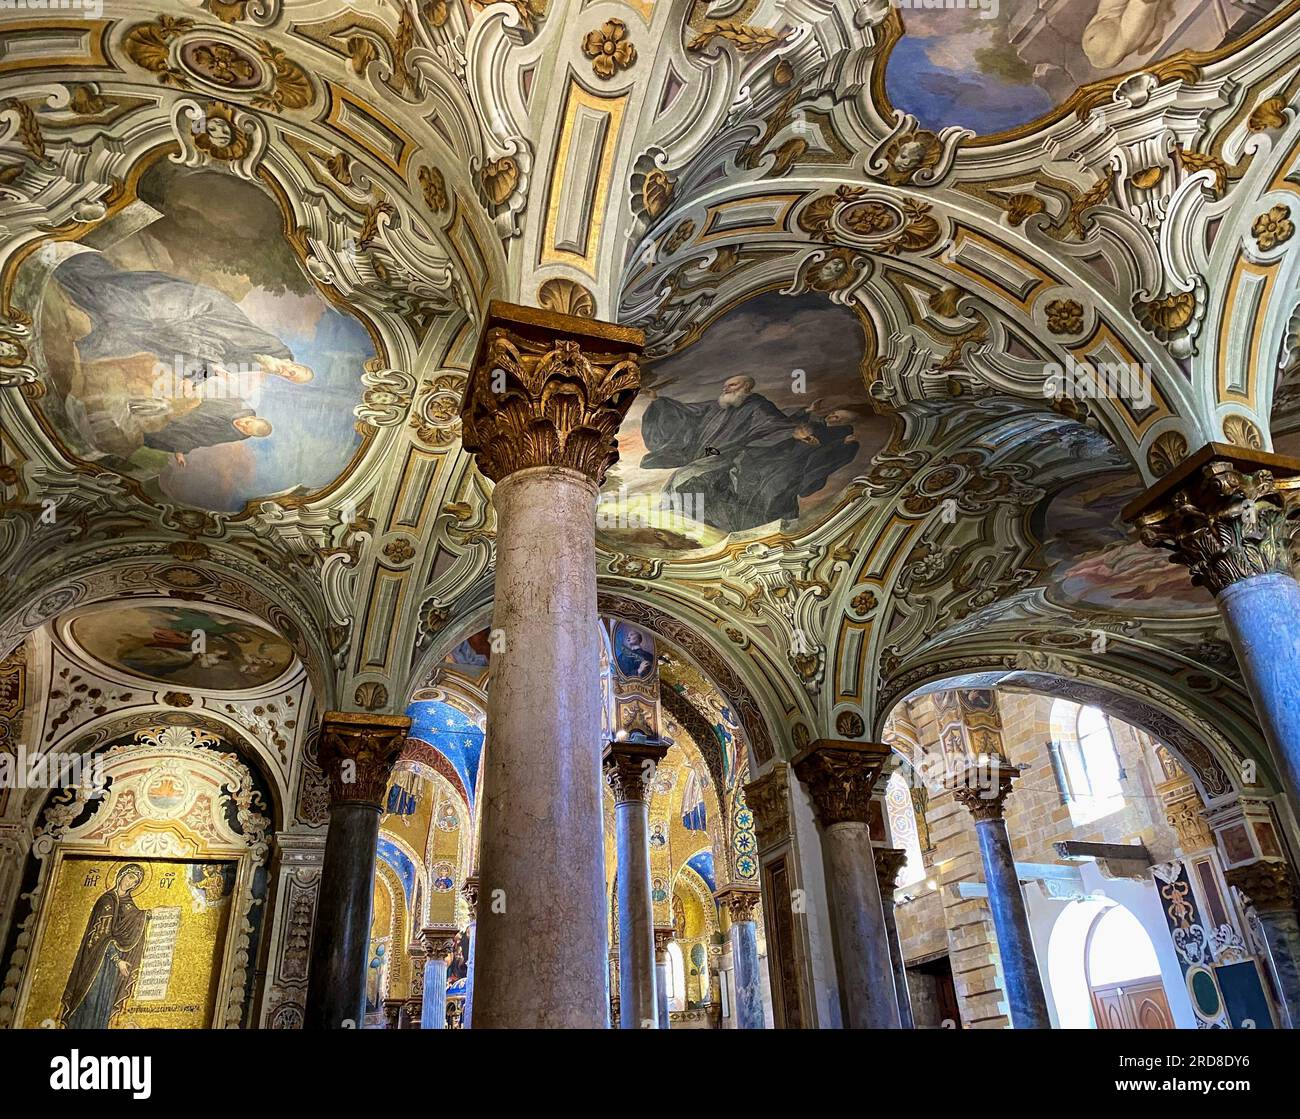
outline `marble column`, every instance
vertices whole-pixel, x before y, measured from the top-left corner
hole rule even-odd
[[[914,1030],[915,1024],[912,1012],[905,960],[903,954],[897,926],[894,898],[898,876],[907,860],[907,850],[895,848],[877,847],[874,850],[878,880],[887,935],[901,1028]]]
[[[466,932],[466,973],[465,994],[461,1022],[461,1029],[472,1029],[472,1017],[476,958],[477,908],[480,879],[475,875],[467,878],[462,886],[462,894],[466,900],[469,912],[469,921]]]
[[[1025,902],[1015,865],[1004,815],[1004,802],[1020,769],[995,758],[980,758],[953,774],[948,787],[974,817],[990,908],[996,936],[1012,1028],[1019,1029],[1051,1029],[1050,1018],[1030,932]]]
[[[668,946],[674,935],[674,929],[670,927],[660,927],[654,928],[656,987],[656,1003],[659,1029],[669,1029],[671,1021],[668,992],[670,961]]]
[[[765,1029],[755,910],[760,900],[760,890],[756,887],[733,886],[717,893],[716,898],[729,912],[731,924],[729,934],[733,975],[733,1014],[736,1029]]]
[[[1228,882],[1248,897],[1256,914],[1267,947],[1268,963],[1281,1004],[1282,1028],[1300,1029],[1300,922],[1297,917],[1295,884],[1286,862],[1277,859],[1250,863],[1227,870],[1225,876]]]
[[[1296,583],[1290,557],[1290,541],[1296,525],[1287,518],[1300,512],[1300,460],[1212,442],[1190,457],[1123,511],[1125,519],[1136,522],[1143,543],[1171,550],[1173,560],[1188,567],[1192,583],[1206,587],[1214,596],[1293,812],[1300,819],[1300,640],[1300,586]]]
[[[596,601],[595,504],[606,470],[617,458],[615,434],[638,390],[641,331],[493,301],[462,405],[463,445],[495,487],[492,499],[496,517],[493,629],[499,636],[493,654],[483,778],[479,876],[481,880],[473,1022],[475,1028],[607,1028],[606,911],[601,778],[601,703]]]
[[[792,760],[792,768],[809,793],[820,828],[843,1020],[848,1028],[901,1028],[886,926],[869,829],[870,805],[874,783],[891,752],[888,746],[862,742],[822,739],[813,743]]]
[[[423,986],[423,997],[420,1021],[422,1029],[446,1029],[448,958],[455,950],[459,930],[454,926],[430,926],[421,930],[420,939],[425,955]]]
[[[404,744],[410,721],[408,717],[357,713],[330,712],[325,715],[318,740],[318,763],[329,786],[329,822],[314,924],[304,1020],[304,1028],[361,1028],[364,1018],[367,960],[379,819],[392,769]]]
[[[615,797],[616,885],[619,940],[619,1024],[622,1029],[659,1028],[649,843],[648,795],[655,769],[668,751],[669,743],[616,740],[607,745],[603,760],[605,776]]]

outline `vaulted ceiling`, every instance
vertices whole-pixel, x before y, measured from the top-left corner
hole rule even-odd
[[[495,535],[489,487],[459,446],[459,399],[487,300],[499,298],[643,327],[650,361],[607,488],[616,516],[599,520],[601,608],[661,633],[703,667],[772,754],[822,734],[872,736],[898,698],[936,678],[980,671],[1026,671],[1133,691],[1198,733],[1254,744],[1258,733],[1210,601],[1119,524],[1122,504],[1208,440],[1282,450],[1297,426],[1296,228],[1298,6],[1237,0],[1013,6],[892,7],[883,0],[652,0],[375,3],[356,9],[333,0],[173,0],[0,17],[0,509],[0,653],[34,629],[125,597],[200,599],[259,618],[292,645],[322,706],[400,710],[452,647],[487,621]],[[805,431],[753,472],[745,499],[663,511],[662,426],[646,419],[653,398],[700,404],[742,375]],[[1136,371],[1113,392],[1081,400],[1052,390],[1075,362]]]

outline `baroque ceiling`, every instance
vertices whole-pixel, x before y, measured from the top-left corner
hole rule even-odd
[[[0,16],[0,654],[49,623],[86,656],[157,682],[190,666],[94,622],[104,604],[129,598],[141,634],[201,601],[211,612],[212,664],[259,688],[302,663],[319,707],[400,711],[490,614],[495,527],[488,484],[460,446],[459,403],[488,300],[502,299],[643,328],[648,362],[597,516],[600,609],[662,636],[735,714],[757,765],[821,736],[873,737],[899,699],[939,679],[1008,673],[1126,692],[1223,752],[1260,748],[1251,710],[1209,598],[1121,524],[1121,507],[1207,441],[1285,451],[1300,443],[1300,320],[1295,313],[1300,5],[1242,0],[892,6],[884,0],[382,1],[356,8],[330,0],[177,0]],[[683,417],[734,391],[758,394],[783,433],[702,479],[681,471],[702,452]],[[1138,372],[1117,391],[1083,397],[1053,391],[1053,377],[1080,364]]]

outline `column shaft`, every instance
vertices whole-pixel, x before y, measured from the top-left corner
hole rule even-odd
[[[616,805],[617,885],[617,901],[619,916],[619,984],[621,1028],[658,1028],[653,923],[653,905],[651,897],[648,834],[648,806],[644,800],[629,800]]]
[[[392,769],[404,744],[411,720],[400,716],[330,712],[324,717],[318,742],[318,760],[330,791],[330,819],[322,867],[321,883],[314,924],[304,1022],[306,1028],[363,1028],[368,948],[380,809]]]
[[[879,885],[867,822],[845,821],[823,828],[822,843],[845,1022],[848,1028],[898,1029],[901,1024]]]
[[[424,985],[421,1021],[421,1029],[445,1029],[446,1015],[447,963],[445,957],[430,958],[424,964]]]
[[[729,934],[732,952],[734,984],[734,1012],[737,1029],[764,1029],[765,1025],[763,1010],[760,966],[757,943],[757,926],[753,919],[733,921]]]
[[[895,886],[898,874],[906,862],[906,851],[902,849],[877,847],[875,854],[884,920],[888,942],[901,1028],[914,1030],[915,1026],[911,1005],[905,960],[898,932],[894,899]]]
[[[366,971],[374,882],[374,865],[380,815],[378,807],[351,803],[331,807],[312,945],[304,1028],[313,1029],[361,1028],[364,1017]]]
[[[1012,854],[1005,820],[999,817],[976,820],[976,825],[990,909],[995,929],[1012,1026],[1016,1029],[1051,1029],[1051,1023],[1030,933],[1026,908]]]
[[[1300,586],[1289,574],[1269,573],[1246,578],[1226,586],[1216,598],[1265,738],[1270,747],[1292,808],[1300,818],[1300,644],[1295,637],[1300,631]]]
[[[534,467],[512,473],[498,484],[493,496],[498,521],[493,626],[504,638],[493,656],[483,790],[477,953],[483,965],[475,974],[474,1028],[605,1028],[608,1016],[605,994],[606,927],[599,742],[600,709],[596,603],[594,521],[595,484],[582,473],[564,468]]]

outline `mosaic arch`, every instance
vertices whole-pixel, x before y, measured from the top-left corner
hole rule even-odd
[[[884,94],[888,103],[916,117],[923,129],[937,131],[950,125],[968,129],[982,136],[1017,131],[1072,100],[1077,89],[1105,79],[1158,65],[1185,52],[1214,53],[1229,49],[1277,20],[1263,18],[1268,6],[1243,0],[1048,0],[1031,6],[996,0],[960,0],[950,3],[903,0],[898,10],[884,69]]]
[[[46,391],[34,406],[42,424],[73,459],[116,472],[136,484],[143,496],[235,514],[259,498],[298,499],[326,488],[348,470],[364,443],[352,409],[361,402],[364,366],[376,356],[376,343],[362,323],[325,299],[283,233],[287,219],[273,195],[241,178],[218,171],[183,167],[157,151],[133,180],[135,199],[125,196],[98,221],[77,227],[78,240],[54,237],[28,256],[14,282],[14,300],[37,323],[35,364],[44,369]]]

